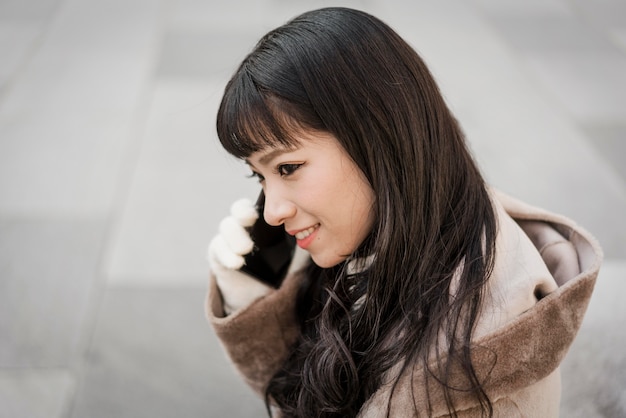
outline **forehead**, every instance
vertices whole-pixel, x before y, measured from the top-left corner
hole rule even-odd
[[[253,165],[266,165],[270,163],[279,156],[290,153],[302,150],[318,153],[334,153],[339,152],[343,153],[343,150],[338,141],[332,134],[320,131],[303,131],[293,135],[294,141],[291,145],[283,145],[267,146],[259,150],[252,153],[249,157],[245,159],[246,163]]]

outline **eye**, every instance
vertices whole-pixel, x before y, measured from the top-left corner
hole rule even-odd
[[[256,178],[260,183],[264,181],[265,179],[262,175],[257,172],[253,171],[246,177],[251,178]]]
[[[277,167],[277,171],[279,175],[284,177],[292,174],[303,165],[301,164],[282,164]]]

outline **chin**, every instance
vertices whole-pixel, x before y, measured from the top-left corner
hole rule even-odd
[[[343,257],[331,256],[332,257],[321,255],[316,255],[310,254],[313,261],[318,267],[325,268],[330,268],[335,266],[339,264],[344,261],[347,257]]]

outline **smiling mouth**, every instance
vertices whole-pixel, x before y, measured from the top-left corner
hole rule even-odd
[[[309,228],[299,232],[295,234],[296,239],[298,240],[302,240],[306,238],[312,234],[318,227],[319,229],[320,224],[317,224]]]

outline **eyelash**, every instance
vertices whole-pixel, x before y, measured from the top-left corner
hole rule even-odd
[[[304,164],[282,164],[276,167],[275,173],[283,177],[287,177],[291,175],[300,168]],[[247,176],[250,178],[257,178],[258,182],[262,182],[266,179],[260,173],[253,171]]]
[[[302,166],[302,164],[296,164],[290,163],[292,164],[282,164],[278,166],[276,172],[282,177],[286,177],[292,174]]]

